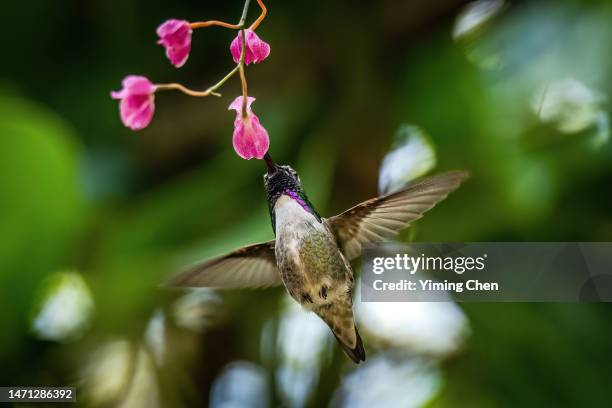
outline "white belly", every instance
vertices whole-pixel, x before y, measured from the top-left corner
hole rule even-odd
[[[340,253],[333,242],[333,238],[325,225],[293,199],[283,194],[275,203],[276,229],[276,257],[283,281],[292,296],[306,307],[325,304],[331,302],[339,295],[346,295],[349,285],[345,278],[339,279],[333,279],[328,273],[327,268],[323,269],[315,266],[317,261],[309,257],[309,249],[303,247],[306,242],[312,241],[313,236],[318,236],[325,240],[329,239],[329,252],[337,251],[337,256],[341,257]],[[341,264],[342,273],[351,266],[344,266],[344,261],[339,258],[328,266],[333,267]],[[326,286],[327,290],[326,298],[320,298],[319,293],[322,286]],[[302,297],[305,293],[310,295],[311,303],[304,302]]]
[[[311,228],[320,230],[324,230],[325,228],[314,215],[304,209],[300,204],[290,197],[283,194],[277,200],[274,209],[276,220],[276,236],[285,228],[293,228],[295,232],[299,233],[303,230],[305,234]]]

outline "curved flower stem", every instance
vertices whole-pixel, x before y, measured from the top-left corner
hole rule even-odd
[[[242,97],[243,95],[242,104],[242,116],[245,117],[247,116],[247,102],[248,98],[247,87],[247,83],[244,70],[244,65],[240,65],[239,68],[240,76],[242,87]]]
[[[206,92],[220,96],[220,94],[214,92],[220,87],[237,72],[239,72],[241,80],[243,97],[242,112],[243,117],[247,117],[247,85],[244,67],[245,49],[246,45],[244,27],[250,2],[250,0],[245,0],[245,2],[240,20],[236,27],[241,30],[240,34],[242,39],[241,55],[239,63],[223,78],[219,82],[207,89]],[[259,2],[262,0],[256,0]]]
[[[257,2],[260,7],[262,11],[259,17],[252,24],[249,28],[249,29],[254,31],[260,24],[263,21],[267,14],[267,9],[262,0],[257,0]]]
[[[245,38],[245,33],[244,28],[241,32],[242,45],[240,61],[238,67],[240,75],[242,90],[242,97],[243,95],[242,103],[242,107],[241,109],[243,118],[247,117],[247,101],[248,99],[247,84],[244,66],[245,52],[246,43]]]
[[[210,88],[205,91],[195,91],[188,88],[178,83],[170,83],[168,84],[156,84],[156,91],[173,90],[177,90],[182,92],[190,96],[200,97],[204,97],[212,95],[219,97],[222,95],[214,91],[216,88]],[[217,89],[221,85],[217,84]]]
[[[162,91],[165,90],[178,90],[188,95],[198,97],[204,97],[212,95],[219,97],[223,96],[215,91],[220,88],[223,84],[239,71],[242,87],[243,100],[242,109],[243,118],[247,116],[247,84],[244,66],[245,50],[246,45],[244,28],[250,0],[245,0],[241,17],[239,23],[235,25],[219,21],[212,20],[204,22],[200,22],[189,24],[193,28],[200,28],[212,26],[220,26],[233,29],[239,29],[242,40],[241,56],[238,64],[218,82],[210,87],[205,91],[196,91],[189,89],[182,85],[177,83],[161,84],[156,84],[156,90]],[[250,27],[257,26],[262,21],[266,14],[266,9],[261,0],[256,0],[262,9],[262,13],[255,23]]]
[[[241,28],[242,27],[238,24],[233,24],[220,21],[212,20],[208,21],[191,23],[190,26],[193,29],[203,28],[213,26],[218,26],[231,29],[235,29],[236,30]]]
[[[190,23],[190,28],[195,29],[204,28],[214,26],[218,26],[230,29],[238,30],[244,28],[244,22],[236,24],[233,24],[221,21],[215,20],[211,20],[207,21]],[[249,29],[254,30],[258,27],[265,18],[267,14],[267,9],[262,0],[256,0],[261,9],[261,13],[257,19],[252,23]]]
[[[242,28],[240,33],[242,42],[241,53],[240,59],[237,67],[240,74],[242,89],[243,98],[242,103],[241,112],[243,118],[247,116],[247,100],[248,96],[247,91],[247,85],[244,64],[246,44],[245,36],[244,23],[245,25],[250,0],[245,0],[242,15],[239,24]]]
[[[250,4],[250,0],[245,0],[241,17],[238,24],[239,28],[244,28],[244,23],[245,25],[248,9]]]
[[[229,79],[237,72],[239,71],[239,65],[236,65],[231,71],[218,82],[214,85],[208,88],[209,89],[206,90],[211,92],[211,94],[219,88]],[[217,95],[221,96],[221,95],[217,93]]]

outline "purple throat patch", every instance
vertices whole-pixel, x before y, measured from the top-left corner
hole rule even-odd
[[[304,210],[310,213],[312,213],[311,209],[309,207],[306,203],[296,192],[292,191],[292,190],[287,189],[283,192],[297,202]]]

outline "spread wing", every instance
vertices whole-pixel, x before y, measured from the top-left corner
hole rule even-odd
[[[273,286],[282,284],[281,276],[276,263],[274,248],[275,240],[251,245],[239,249],[226,255],[196,264],[175,276],[168,285],[172,287],[204,287],[227,288],[251,288]]]
[[[464,180],[469,176],[467,172],[458,171],[443,174],[424,179],[400,191],[384,196],[371,199],[327,220],[346,256],[352,260],[360,255],[364,244],[386,240],[394,236],[401,230],[409,226],[414,221],[422,217],[424,213],[432,208],[439,202],[446,198],[449,193],[457,189]]]

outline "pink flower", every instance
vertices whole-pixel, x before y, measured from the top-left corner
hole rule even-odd
[[[124,78],[122,82],[123,88],[119,91],[112,91],[110,96],[114,99],[120,99],[120,113],[121,119],[125,126],[135,131],[145,128],[152,120],[155,108],[154,101],[154,93],[156,89],[155,85],[149,81],[146,77],[131,75]]]
[[[256,33],[249,29],[245,29],[245,36],[246,43],[245,52],[245,56],[244,61],[246,65],[253,63],[259,63],[268,57],[270,53],[270,46],[259,38]],[[240,32],[230,45],[230,50],[235,63],[239,63],[241,54],[242,44],[242,36]]]
[[[177,68],[179,68],[184,65],[188,58],[191,48],[192,29],[189,23],[185,20],[169,19],[159,26],[156,32],[160,39],[157,43],[166,48],[166,55],[172,64]]]
[[[238,155],[244,159],[248,160],[254,157],[261,160],[267,152],[269,147],[269,137],[267,132],[260,123],[259,118],[251,111],[251,105],[256,98],[251,97],[247,97],[247,115],[243,118],[242,111],[243,96],[238,96],[227,109],[232,109],[236,111],[236,118],[234,123],[233,142],[234,148]]]

